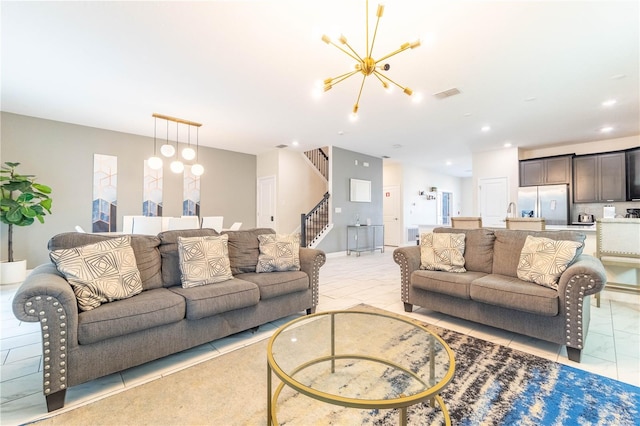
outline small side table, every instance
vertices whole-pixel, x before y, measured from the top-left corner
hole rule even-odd
[[[382,254],[384,251],[384,225],[347,225],[347,255],[350,255],[354,251],[358,257],[360,252],[367,251],[373,252],[378,249]]]

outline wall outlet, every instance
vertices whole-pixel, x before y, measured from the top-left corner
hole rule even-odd
[[[355,160],[355,164],[357,167],[358,163],[358,160]]]
[[[354,240],[357,240],[358,239],[358,235],[356,233],[354,236]]]
[[[342,211],[340,207],[335,207],[335,213],[341,213],[341,211]]]
[[[369,163],[367,162],[363,162],[363,167],[369,167]]]

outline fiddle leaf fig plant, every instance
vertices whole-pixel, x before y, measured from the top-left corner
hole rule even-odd
[[[44,223],[44,216],[51,213],[52,200],[49,195],[52,191],[49,186],[34,182],[36,178],[32,175],[21,175],[15,171],[21,163],[5,162],[0,169],[0,222],[8,224],[8,261],[13,263],[13,226],[28,226],[34,223],[36,218],[40,223]]]

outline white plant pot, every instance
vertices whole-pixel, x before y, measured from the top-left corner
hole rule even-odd
[[[18,283],[24,281],[26,274],[26,260],[20,260],[12,262],[5,262],[7,261],[0,262],[0,284],[9,284]]]

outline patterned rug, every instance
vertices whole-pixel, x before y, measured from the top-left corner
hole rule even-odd
[[[441,395],[448,409],[454,425],[640,425],[640,388],[570,367],[449,330],[427,326],[445,339],[455,353],[456,369],[454,378]],[[266,341],[262,341],[154,381],[38,422],[37,425],[158,425],[266,425]],[[368,410],[347,409],[315,401],[285,388],[278,402],[279,421],[284,425],[398,425],[398,410]],[[442,411],[425,404],[419,404],[408,409],[410,425],[439,425],[443,423]],[[377,310],[360,304],[356,309]]]

